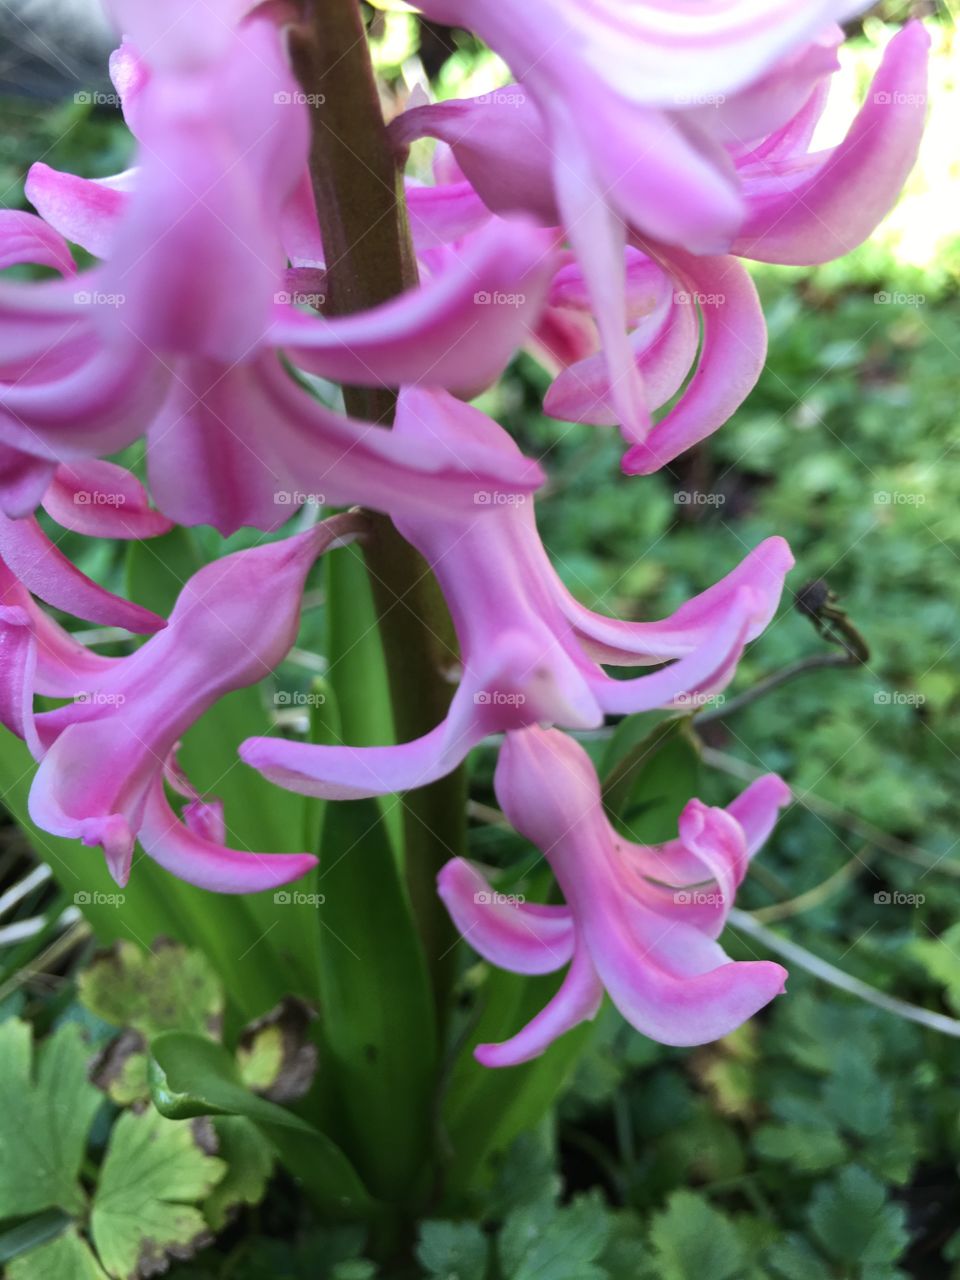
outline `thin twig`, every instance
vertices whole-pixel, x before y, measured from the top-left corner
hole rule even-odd
[[[882,851],[905,859],[929,871],[935,870],[952,877],[960,877],[960,864],[945,859],[944,855],[935,854],[894,836],[857,815],[852,814],[810,792],[794,791],[794,799],[798,804],[828,821],[847,829]],[[710,747],[704,747],[701,754],[703,762],[743,781],[752,782],[768,771]]]
[[[711,709],[700,712],[695,717],[695,723],[698,727],[711,722],[725,719],[787,682],[812,670],[835,667],[852,667],[861,665],[859,661],[848,653],[829,652],[812,655],[788,665],[764,678],[738,695]]]
[[[872,851],[871,846],[865,845],[862,849],[828,877],[811,889],[792,898],[749,912],[752,918],[763,923],[771,923],[783,920],[812,909],[828,899],[832,894],[855,878],[861,870],[867,868]]]
[[[847,973],[796,944],[781,937],[744,911],[733,908],[729,916],[730,924],[757,941],[769,950],[832,986],[887,1012],[952,1037],[960,1039],[960,1021],[928,1010],[888,995]]]

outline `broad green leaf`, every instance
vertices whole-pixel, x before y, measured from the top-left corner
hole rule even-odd
[[[638,741],[633,740],[636,731],[631,720],[622,722],[606,756],[603,788],[604,804],[614,824],[623,835],[642,843],[655,843],[676,837],[678,817],[685,804],[698,792],[700,772],[699,748],[688,717],[672,717],[660,721]],[[640,724],[650,723],[644,717]]]
[[[889,1264],[897,1260],[909,1242],[904,1207],[889,1203],[883,1183],[859,1166],[851,1165],[843,1170],[832,1182],[818,1185],[811,1200],[808,1217],[812,1234],[830,1257],[845,1264]]]
[[[430,1276],[443,1280],[485,1280],[490,1252],[489,1239],[475,1222],[458,1222],[439,1220],[429,1220],[421,1223],[419,1229],[420,1238],[416,1250],[416,1257]]]
[[[335,1217],[352,1218],[376,1215],[377,1208],[345,1155],[327,1136],[290,1111],[250,1092],[242,1083],[235,1060],[223,1047],[196,1035],[168,1033],[157,1038],[151,1046],[150,1079],[154,1103],[163,1115],[178,1118],[201,1116],[236,1115],[250,1119],[275,1148],[289,1171],[299,1178],[320,1208]]]
[[[148,1039],[168,1030],[188,1031],[216,1038],[220,1035],[224,1003],[222,984],[202,952],[170,943],[157,944],[149,954],[128,943],[120,942],[109,952],[98,955],[78,977],[78,991],[82,1004],[113,1026],[133,1028]]]
[[[157,538],[133,541],[128,547],[126,563],[126,589],[131,599],[166,618],[186,582],[201,566],[202,560],[191,532],[183,527],[178,527]]]
[[[71,1227],[55,1240],[19,1257],[10,1264],[6,1272],[7,1280],[108,1280],[106,1276],[86,1242],[78,1235],[75,1228]]]
[[[499,1236],[498,1249],[502,1271],[513,1280],[606,1280],[606,1274],[597,1261],[608,1241],[611,1229],[610,1215],[599,1192],[575,1198],[570,1205],[559,1209],[541,1204],[523,1207],[508,1217]]]
[[[78,992],[81,1002],[101,1019],[125,1030],[99,1057],[94,1082],[122,1107],[149,1098],[147,1074],[147,1040],[165,1030],[184,1030],[219,1038],[224,1008],[223,986],[201,951],[187,949],[176,943],[162,940],[146,953],[130,943],[118,942],[110,951],[99,954],[78,977]]]
[[[0,1264],[5,1264],[21,1255],[36,1249],[61,1234],[70,1221],[69,1215],[55,1207],[41,1212],[0,1233]]]
[[[368,573],[360,549],[354,544],[323,558],[327,598],[326,641],[329,662],[328,682],[336,700],[337,722],[334,728],[339,742],[358,746],[390,744],[396,740],[387,670]],[[403,807],[391,796],[379,802],[395,853],[403,847]]]
[[[34,1049],[30,1025],[15,1018],[0,1024],[0,1219],[23,1216],[56,1206],[73,1213],[82,1210],[85,1199],[78,1180],[90,1126],[102,1099],[86,1078],[90,1053],[76,1024],[66,1024],[55,1031],[43,1044]]]
[[[678,1190],[669,1197],[666,1208],[654,1217],[650,1230],[650,1238],[662,1280],[731,1280],[742,1275],[745,1260],[742,1246],[734,1226],[703,1197],[687,1190]]]
[[[274,1165],[274,1148],[252,1122],[242,1116],[217,1116],[212,1121],[218,1140],[218,1155],[227,1165],[225,1176],[218,1182],[202,1206],[207,1222],[214,1231],[220,1231],[235,1210],[243,1205],[255,1205],[262,1199]]]
[[[754,1145],[759,1155],[765,1159],[784,1163],[787,1167],[801,1173],[817,1173],[840,1164],[847,1156],[847,1147],[836,1131],[825,1126],[803,1126],[796,1124],[768,1124],[757,1129],[754,1135]]]
[[[205,1238],[207,1223],[196,1202],[208,1196],[227,1171],[224,1162],[203,1152],[196,1124],[168,1120],[148,1106],[142,1113],[124,1112],[114,1125],[94,1196],[91,1218],[92,1240],[105,1270],[118,1280],[130,1280],[138,1275],[162,1269],[163,1261],[170,1253],[186,1258]]]
[[[832,1271],[804,1238],[793,1234],[769,1249],[766,1255],[766,1259],[778,1280],[832,1280]]]
[[[332,1132],[354,1155],[373,1192],[389,1199],[407,1194],[426,1163],[432,1133],[436,1062],[435,1013],[425,961],[407,896],[378,806],[374,801],[347,801],[326,806],[319,883],[325,898],[320,908],[320,986],[323,1030],[324,1084]]]
[[[563,975],[523,976],[492,968],[487,971],[478,996],[482,1008],[474,1030],[459,1053],[445,1098],[444,1115],[447,1142],[453,1155],[446,1175],[450,1189],[475,1195],[481,1182],[489,1179],[490,1170],[484,1168],[491,1156],[508,1148],[517,1135],[535,1126],[548,1111],[562,1090],[591,1033],[590,1024],[583,1024],[562,1036],[539,1058],[512,1068],[494,1071],[481,1066],[472,1055],[477,1043],[504,1041],[518,1031],[547,1004],[558,988]]]

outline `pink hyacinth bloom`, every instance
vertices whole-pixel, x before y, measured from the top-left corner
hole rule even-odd
[[[184,586],[165,629],[128,657],[108,660],[91,655],[41,614],[20,585],[8,578],[2,628],[4,720],[23,736],[40,762],[30,793],[30,816],[45,831],[103,847],[111,873],[121,886],[128,878],[135,839],[155,861],[186,881],[222,892],[246,892],[272,887],[299,876],[316,863],[312,855],[258,855],[231,850],[210,836],[214,828],[196,818],[196,794],[176,771],[174,753],[181,736],[220,696],[257,682],[275,668],[295,641],[305,577],[319,554],[354,537],[359,527],[356,517],[342,515],[286,540],[234,553],[201,568]],[[165,778],[194,802],[183,823],[174,814],[164,792]],[[33,713],[32,702],[35,691],[71,696],[76,700],[55,710]]]
[[[308,794],[338,798],[389,793],[423,785],[453,770],[474,746],[490,734],[541,723],[581,729],[601,725],[605,714],[623,714],[698,702],[727,686],[745,645],[766,627],[777,607],[792,557],[783,539],[767,538],[721,581],[661,622],[634,623],[605,618],[580,605],[561,584],[537,533],[532,501],[478,488],[475,511],[447,520],[434,516],[397,519],[399,531],[424,555],[440,582],[456,628],[462,659],[460,682],[446,719],[423,738],[397,746],[359,748],[315,745],[258,737],[241,744],[241,757],[279,785]],[[496,443],[505,454],[519,452],[510,436],[482,413],[443,394],[411,389],[401,394],[395,432],[458,453],[480,438]],[[625,680],[613,679],[599,665],[659,666],[654,672]]]
[[[138,166],[114,179],[87,181],[37,165],[28,176],[27,192],[46,220],[32,237],[11,225],[9,250],[0,242],[0,260],[49,262],[72,274],[73,262],[57,231],[104,259],[91,272],[60,281],[0,285],[0,504],[11,515],[25,514],[58,463],[113,452],[146,431],[151,485],[161,511],[181,523],[212,523],[227,535],[243,524],[273,530],[289,517],[291,495],[319,495],[330,504],[360,503],[383,510],[424,503],[447,507],[464,503],[480,478],[522,491],[539,483],[539,469],[526,462],[510,475],[490,471],[482,445],[466,460],[448,458],[444,468],[386,431],[329,411],[285,370],[284,357],[308,373],[352,384],[428,383],[472,394],[496,378],[535,319],[551,276],[553,236],[523,222],[492,224],[448,270],[387,304],[360,315],[329,319],[303,309],[290,283],[302,280],[308,112],[287,61],[280,7],[264,6],[233,29],[185,18],[169,57],[166,36],[142,56],[128,43],[115,54],[111,69],[139,146]],[[502,297],[518,298],[520,306],[484,305]],[[198,45],[191,55],[183,45],[192,31]]]
[[[663,465],[717,426],[745,394],[763,363],[764,345],[756,331],[751,285],[724,253],[778,262],[813,263],[840,256],[864,240],[890,208],[915,160],[924,121],[928,38],[921,24],[910,23],[891,40],[863,107],[842,142],[828,151],[810,152],[811,136],[824,102],[826,79],[836,67],[836,28],[814,40],[829,18],[863,6],[783,5],[791,17],[779,29],[767,6],[719,5],[713,33],[701,30],[704,16],[655,10],[655,6],[610,7],[606,15],[555,0],[529,8],[530,31],[511,8],[438,2],[435,16],[470,25],[504,54],[523,82],[480,98],[412,108],[391,125],[398,146],[432,135],[451,147],[461,174],[430,210],[427,194],[413,196],[413,226],[426,236],[480,224],[477,200],[496,214],[525,212],[547,226],[563,225],[579,262],[604,355],[569,377],[555,396],[553,413],[601,423],[617,419],[635,446],[625,459],[628,472],[645,474]],[[715,375],[678,419],[650,430],[650,409],[659,402],[658,388],[642,385],[651,344],[664,341],[646,325],[631,339],[628,242],[662,265],[682,295],[732,295],[730,313],[721,318],[704,310],[704,367],[708,345],[747,320],[747,336],[737,359],[737,391],[725,396]],[[530,43],[536,9],[550,10],[564,37],[554,46]],[[649,81],[620,71],[651,59],[661,64]],[[710,362],[716,370],[738,349],[731,335],[724,358]],[[608,39],[631,43],[599,56]],[[704,60],[708,48],[722,49],[722,56]],[[582,43],[569,37],[583,26]]]
[[[772,961],[731,962],[717,941],[750,859],[771,832],[778,810],[790,800],[787,786],[772,773],[755,782],[724,810],[691,799],[680,816],[678,839],[652,848],[619,837],[604,814],[597,776],[586,752],[567,735],[534,727],[508,735],[495,772],[496,794],[505,814],[517,830],[545,853],[563,893],[565,906],[524,905],[494,893],[480,871],[464,859],[452,859],[438,875],[439,892],[458,929],[477,953],[494,965],[516,973],[541,974],[569,966],[560,990],[535,1018],[505,1043],[478,1045],[475,1057],[488,1067],[512,1066],[540,1055],[558,1036],[597,1013],[605,990],[626,1020],[642,1033],[664,1044],[683,1046],[701,1045],[726,1035],[783,991],[786,970]]]
[[[88,621],[148,633],[165,627],[163,618],[106,590],[80,571],[46,534],[32,514],[13,519],[0,512],[0,559],[24,588],[50,605]],[[145,540],[170,530],[171,522],[150,506],[146,490],[134,476],[121,467],[105,461],[89,460],[56,468],[46,483],[42,498],[47,513],[63,527],[90,536]]]

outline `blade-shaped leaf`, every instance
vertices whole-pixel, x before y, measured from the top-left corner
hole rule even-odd
[[[361,1218],[375,1216],[378,1208],[345,1155],[327,1136],[290,1111],[250,1092],[241,1082],[237,1066],[231,1055],[221,1046],[198,1036],[181,1033],[168,1033],[157,1038],[151,1046],[150,1075],[154,1103],[162,1114],[175,1119],[205,1115],[237,1115],[250,1119],[275,1148],[287,1168],[299,1179],[320,1209],[336,1218]]]

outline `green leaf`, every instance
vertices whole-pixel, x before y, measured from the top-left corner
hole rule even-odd
[[[320,992],[322,1008],[324,1079],[331,1131],[353,1153],[371,1190],[389,1199],[406,1194],[426,1163],[432,1135],[436,1062],[436,1030],[434,1004],[424,957],[407,896],[378,806],[374,801],[344,801],[326,807],[320,873],[324,902],[320,909]]]
[[[822,1183],[815,1189],[808,1213],[811,1232],[830,1257],[842,1263],[881,1264],[895,1262],[909,1242],[904,1208],[887,1202],[885,1185],[864,1169],[856,1165],[845,1168],[831,1183]]]
[[[549,1110],[563,1089],[593,1029],[587,1022],[560,1037],[539,1058],[512,1068],[493,1071],[479,1065],[472,1053],[478,1043],[503,1041],[513,1035],[550,1001],[562,980],[562,975],[523,976],[492,968],[487,970],[479,994],[482,1012],[456,1061],[445,1101],[444,1116],[452,1158],[447,1174],[449,1187],[474,1196],[484,1175],[483,1168],[493,1155],[505,1151],[519,1134],[535,1126]]]
[[[28,1215],[56,1206],[72,1213],[82,1210],[85,1198],[77,1181],[90,1127],[101,1100],[98,1092],[87,1080],[88,1049],[76,1024],[65,1024],[34,1051],[30,1024],[12,1018],[0,1025],[0,1219]]]
[[[687,1190],[678,1190],[669,1197],[666,1208],[654,1217],[650,1229],[650,1239],[657,1256],[659,1273],[664,1280],[730,1280],[741,1275],[745,1264],[744,1251],[734,1226],[703,1197]]]
[[[78,1235],[75,1228],[71,1227],[54,1241],[42,1245],[12,1262],[6,1272],[7,1280],[107,1280],[106,1274],[101,1268],[86,1242]]]
[[[212,1120],[218,1141],[218,1154],[227,1164],[226,1174],[217,1184],[202,1206],[206,1219],[213,1231],[220,1231],[236,1209],[243,1205],[255,1205],[262,1199],[274,1165],[274,1148],[251,1121],[241,1116],[217,1116]]]
[[[78,991],[81,1002],[100,1018],[118,1027],[132,1028],[148,1039],[168,1030],[187,1031],[219,1039],[224,1006],[223,990],[217,975],[202,952],[168,942],[160,942],[147,954],[130,943],[120,942],[109,952],[99,954],[79,976]]]
[[[151,1107],[140,1113],[129,1111],[122,1114],[114,1125],[94,1197],[91,1219],[91,1236],[107,1274],[124,1280],[162,1268],[163,1260],[172,1253],[181,1258],[188,1256],[206,1239],[207,1223],[196,1202],[208,1196],[227,1170],[224,1162],[205,1153],[198,1139],[201,1125],[168,1120]]]
[[[416,1250],[416,1257],[430,1275],[446,1280],[485,1280],[490,1251],[488,1238],[476,1223],[429,1220],[421,1223],[419,1230],[420,1238]]]
[[[797,1236],[788,1236],[785,1240],[772,1246],[766,1254],[766,1260],[773,1269],[773,1273],[784,1280],[831,1280],[832,1272],[804,1238]]]
[[[0,1264],[9,1262],[15,1258],[39,1247],[61,1234],[70,1221],[69,1216],[59,1209],[53,1208],[44,1211],[0,1233]]]
[[[201,567],[202,561],[192,534],[184,527],[176,527],[168,533],[153,539],[134,541],[128,546],[126,564],[126,589],[131,599],[165,617],[169,614],[182,588],[191,575]]]
[[[649,726],[649,717],[644,716],[622,722],[606,753],[603,789],[604,806],[618,830],[630,839],[644,843],[655,843],[676,837],[678,817],[685,804],[699,789],[700,767],[699,747],[688,717],[672,717],[662,720],[637,741],[633,740],[640,726]]]
[[[288,997],[265,1015],[244,1028],[237,1047],[237,1062],[241,1079],[246,1086],[276,1102],[289,1102],[298,1100],[308,1093],[316,1073],[318,1052],[311,1034],[316,1015],[311,1007],[297,997]]]
[[[840,1164],[847,1156],[847,1146],[835,1131],[824,1126],[802,1126],[798,1124],[768,1124],[757,1129],[754,1135],[754,1145],[759,1155],[768,1160],[782,1162],[799,1173],[817,1173]]]
[[[611,1229],[610,1217],[599,1191],[576,1198],[569,1206],[559,1209],[541,1204],[523,1207],[509,1216],[504,1224],[498,1243],[502,1271],[513,1280],[606,1280],[605,1272],[595,1263],[608,1242]]]
[[[199,1116],[236,1115],[250,1119],[275,1148],[287,1168],[303,1182],[305,1188],[324,1211],[343,1218],[372,1216],[378,1210],[346,1156],[328,1137],[289,1110],[257,1096],[244,1087],[234,1058],[221,1046],[198,1036],[173,1032],[160,1036],[152,1043],[149,1070],[153,1101],[163,1115],[178,1118]]]

